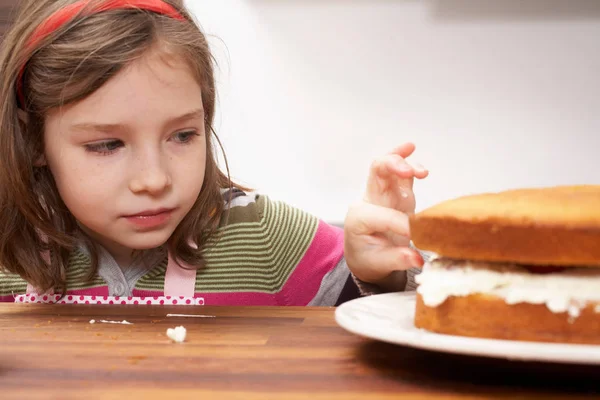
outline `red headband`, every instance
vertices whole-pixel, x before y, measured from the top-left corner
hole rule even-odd
[[[52,14],[34,30],[26,45],[26,51],[30,53],[49,35],[65,24],[72,20],[81,13],[86,12],[82,15],[90,15],[104,11],[120,9],[136,9],[145,10],[165,15],[175,19],[184,21],[185,19],[174,7],[166,3],[162,0],[106,0],[86,9],[91,0],[80,0],[76,2],[56,11]],[[17,90],[18,100],[23,108],[25,101],[23,90],[23,77],[27,62],[25,62],[19,73],[17,80]]]

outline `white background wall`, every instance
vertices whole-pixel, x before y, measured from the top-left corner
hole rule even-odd
[[[413,141],[419,146],[414,159],[430,168],[431,176],[415,185],[419,210],[445,199],[465,194],[526,186],[600,182],[600,0],[186,0],[208,35],[220,65],[218,75],[219,105],[216,127],[225,146],[233,176],[265,193],[305,209],[331,222],[342,222],[348,205],[362,194],[371,160],[405,141]]]

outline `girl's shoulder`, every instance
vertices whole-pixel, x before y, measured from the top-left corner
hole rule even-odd
[[[229,227],[242,226],[249,227],[254,225],[261,226],[275,224],[280,226],[289,224],[294,225],[303,221],[309,225],[316,225],[319,220],[314,216],[283,201],[275,200],[264,194],[256,192],[245,192],[239,189],[235,188],[230,191],[223,191],[223,197],[227,211],[224,215],[221,221],[221,227]]]
[[[222,195],[226,210],[221,221],[221,226],[226,226],[249,223],[257,223],[261,221],[264,215],[266,197],[255,192],[245,192],[239,189],[235,188],[231,190],[223,190]]]

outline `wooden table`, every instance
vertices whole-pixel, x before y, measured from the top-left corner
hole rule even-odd
[[[224,307],[37,305],[0,304],[0,398],[44,399],[51,398],[69,399],[120,398],[170,399],[188,396],[199,399],[360,399],[423,398],[450,399],[503,397],[517,395],[521,397],[550,398],[598,397],[600,372],[599,368],[521,363],[434,353],[367,340],[348,333],[335,324],[333,308]],[[166,329],[178,325],[186,326],[188,334],[184,344],[171,343],[166,336]],[[91,319],[116,321],[127,320],[134,325],[90,323]],[[210,315],[206,318],[166,317],[168,313]]]

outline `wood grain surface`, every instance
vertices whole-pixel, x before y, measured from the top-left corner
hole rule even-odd
[[[158,399],[185,397],[231,399],[380,399],[403,398],[465,399],[513,397],[522,398],[553,398],[598,397],[600,368],[524,363],[434,353],[367,340],[346,332],[334,322],[334,308],[223,307],[39,305],[0,304],[0,398],[52,399],[133,398]],[[166,336],[167,328],[183,325],[188,332],[185,344],[172,343]],[[90,319],[117,321],[127,320],[134,325],[90,323]],[[166,317],[170,313],[213,316],[204,318]]]

